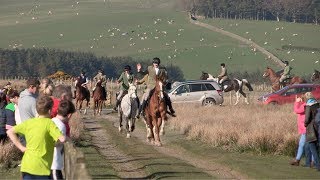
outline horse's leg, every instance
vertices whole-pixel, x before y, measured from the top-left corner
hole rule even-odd
[[[236,101],[234,105],[237,105],[239,102],[240,96],[239,89],[236,93]]]
[[[161,119],[162,121],[160,131],[160,135],[164,135],[165,133],[164,128],[165,124],[165,120],[166,122],[168,118],[165,110],[161,112]]]
[[[119,110],[119,125],[118,129],[120,133],[122,131],[121,126],[122,128],[123,114],[122,110]]]
[[[131,118],[125,117],[126,122],[126,126],[127,136],[125,137],[130,138],[131,137],[130,133],[131,123]]]
[[[161,121],[162,121],[161,117],[158,118],[156,117],[153,122],[154,127],[153,130],[154,130],[155,144],[156,146],[160,146],[162,145],[160,139],[159,130],[160,132]]]
[[[249,104],[246,94],[241,90],[239,92],[243,95],[245,99],[245,103],[248,104]]]

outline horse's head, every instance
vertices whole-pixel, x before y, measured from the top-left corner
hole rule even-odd
[[[100,87],[102,85],[102,81],[100,80],[98,80],[96,84],[96,87]]]
[[[207,80],[209,78],[209,74],[203,71],[202,70],[202,75],[200,76],[200,80]]]
[[[320,72],[319,71],[315,69],[314,72],[311,77],[311,81],[313,82],[319,80],[320,76]]]
[[[272,70],[271,68],[267,67],[264,72],[263,77],[266,78],[264,77],[269,77]]]
[[[76,85],[75,83],[76,87],[81,87],[80,77],[76,77],[75,79]]]
[[[137,98],[137,89],[135,85],[130,83],[129,85],[128,94],[130,97],[131,98]]]
[[[163,93],[164,89],[164,79],[160,77],[157,76],[156,79],[156,85],[155,89],[156,93],[159,93],[159,97],[162,99],[164,97]]]

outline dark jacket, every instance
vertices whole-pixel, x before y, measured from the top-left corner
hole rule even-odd
[[[143,79],[146,74],[146,72],[141,70],[142,71],[137,72],[135,76],[136,79],[139,80]]]
[[[6,104],[2,103],[0,103],[0,135],[5,135],[6,133],[6,129],[5,127],[6,123],[6,119],[5,108]]]
[[[304,124],[306,128],[306,142],[313,142],[318,140],[318,130],[315,123],[315,119],[317,111],[317,110],[319,107],[319,103],[308,103],[306,104],[305,117],[305,122]]]
[[[10,103],[5,107],[6,117],[6,124],[11,126],[15,126],[16,125],[15,116],[15,112],[14,112],[15,110],[14,103]]]

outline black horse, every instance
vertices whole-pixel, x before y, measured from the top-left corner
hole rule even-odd
[[[244,96],[246,104],[250,104],[249,103],[247,99],[246,93],[243,92],[243,85],[244,85],[250,90],[248,91],[253,91],[253,89],[251,85],[248,81],[247,79],[242,79],[242,80],[235,78],[231,79],[228,79],[226,80],[220,85],[224,92],[228,92],[233,90],[237,93],[236,94],[237,99],[235,105],[239,103],[240,94]],[[216,78],[210,74],[205,72],[202,72],[202,74],[200,78],[202,80],[213,80],[219,83],[219,79],[217,78]]]

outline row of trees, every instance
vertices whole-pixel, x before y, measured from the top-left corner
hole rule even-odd
[[[264,20],[271,20],[297,22],[310,22],[318,24],[320,17],[320,0],[180,0],[180,5],[186,10],[190,12],[195,15],[200,15],[206,18],[224,18],[241,19]]]
[[[65,51],[54,49],[33,49],[16,49],[12,50],[4,49],[0,49],[0,77],[11,77],[15,76],[30,77],[30,76],[37,77],[45,77],[54,73],[59,70],[71,75],[76,76],[80,75],[80,71],[85,71],[87,75],[91,77],[95,75],[99,69],[103,69],[108,78],[117,78],[123,71],[123,67],[126,65],[131,65],[134,73],[137,60],[134,60],[130,57],[98,57],[91,53]],[[184,76],[180,68],[176,66],[167,67],[167,69],[172,81],[183,80]],[[140,63],[145,67],[151,64],[150,60],[141,60]]]

